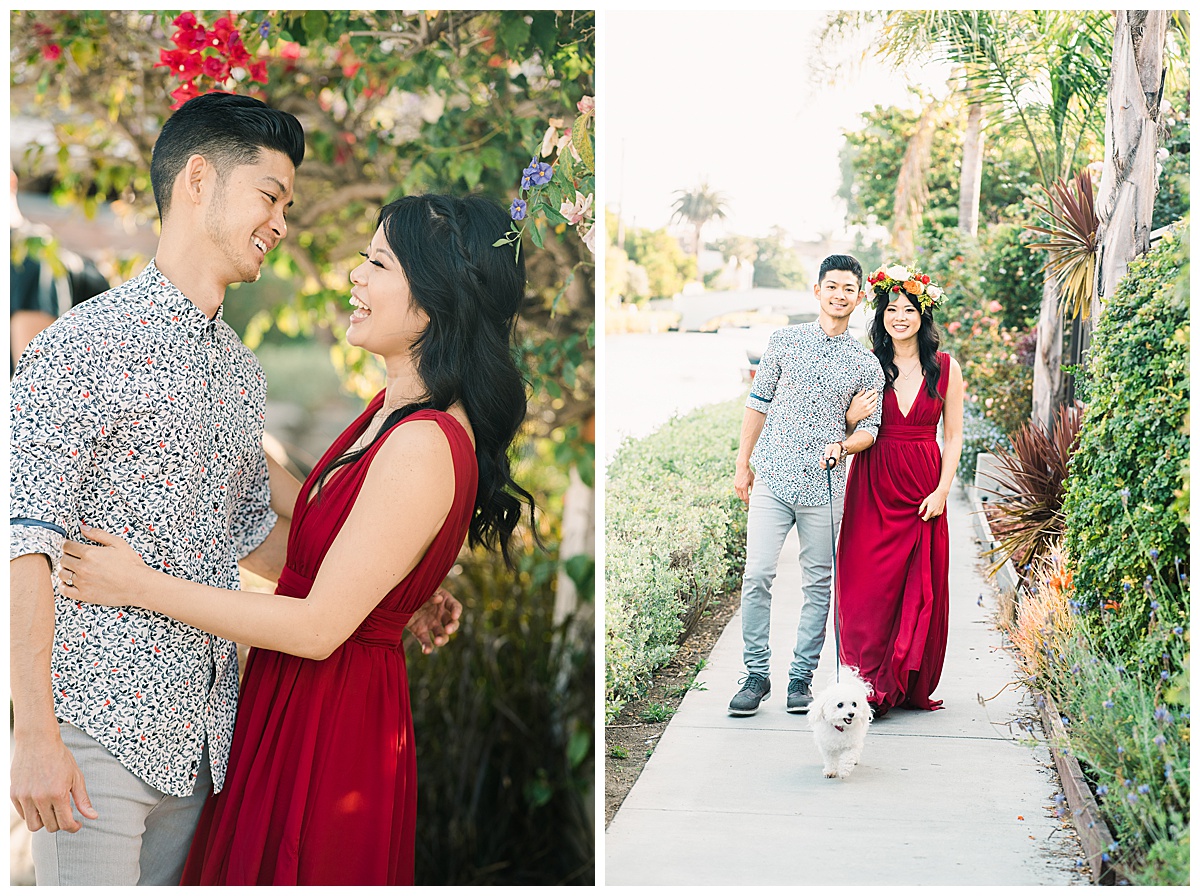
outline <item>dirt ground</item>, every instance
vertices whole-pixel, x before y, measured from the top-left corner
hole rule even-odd
[[[674,659],[657,673],[646,696],[626,704],[617,718],[605,728],[605,827],[609,824],[653,752],[672,715],[682,700],[701,663],[705,661],[739,604],[739,594],[726,594],[712,601],[692,633],[678,651]]]

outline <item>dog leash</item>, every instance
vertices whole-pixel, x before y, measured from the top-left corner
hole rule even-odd
[[[825,463],[829,501],[831,526],[831,543],[832,549],[831,564],[832,603],[835,620],[835,682],[840,683],[840,621],[838,611],[836,581],[836,541],[832,489],[832,470],[837,462],[830,456]]]

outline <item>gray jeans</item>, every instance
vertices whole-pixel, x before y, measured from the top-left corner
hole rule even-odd
[[[178,885],[203,805],[212,788],[207,749],[202,758],[195,789],[190,797],[177,797],[163,794],[126,769],[109,751],[76,726],[60,722],[63,740],[80,768],[90,798],[99,818],[95,820],[81,818],[84,827],[76,833],[37,831],[32,836],[32,851],[37,885]]]
[[[799,535],[803,598],[792,661],[789,668],[789,679],[798,678],[810,683],[823,646],[831,597],[833,560],[829,505],[808,506],[788,504],[777,498],[762,479],[756,479],[750,497],[748,517],[747,550],[741,602],[744,662],[748,672],[769,675],[771,590],[784,542],[794,524]],[[843,504],[839,499],[833,507],[834,537],[840,526]]]

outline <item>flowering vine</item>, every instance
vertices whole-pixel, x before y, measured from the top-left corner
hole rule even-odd
[[[184,12],[171,22],[177,29],[171,37],[173,49],[160,49],[160,60],[154,67],[166,67],[182,84],[170,93],[173,100],[172,109],[177,109],[190,99],[208,92],[232,88],[238,82],[244,80],[266,84],[268,80],[266,59],[257,59],[248,51],[232,14],[218,18],[210,29],[191,12]],[[271,25],[264,21],[256,30],[260,38],[266,39]]]
[[[559,232],[573,226],[590,253],[595,254],[595,210],[594,206],[595,172],[594,134],[595,98],[586,95],[577,105],[578,115],[566,129],[564,119],[550,119],[539,148],[522,172],[518,196],[512,200],[509,211],[513,224],[507,234],[493,245],[513,245],[519,258],[521,239],[527,225],[534,245],[540,248],[544,243],[544,235],[538,223],[539,218]],[[554,162],[539,161],[539,155],[544,159],[554,158]]]

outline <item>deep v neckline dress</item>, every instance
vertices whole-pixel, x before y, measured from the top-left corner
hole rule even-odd
[[[185,868],[183,884],[368,885],[413,883],[416,808],[416,763],[402,633],[409,618],[436,590],[457,558],[473,512],[477,486],[476,455],[464,427],[450,414],[425,409],[406,417],[361,457],[335,472],[318,499],[308,500],[316,481],[312,474],[303,485],[290,528],[286,564],[275,593],[306,599],[328,550],[349,515],[379,447],[396,429],[416,420],[434,420],[447,438],[453,460],[455,492],[450,512],[426,553],[407,577],[386,594],[347,641],[322,661],[252,648],[245,673],[224,789],[206,803]],[[343,453],[364,433],[383,400],[382,391],[328,450],[314,472]]]
[[[837,552],[836,581],[842,663],[856,667],[876,691],[871,699],[879,714],[896,705],[929,710],[941,708],[941,701],[930,698],[941,677],[947,641],[949,596],[948,581],[949,559],[947,513],[923,522],[917,512],[922,501],[937,488],[941,475],[941,451],[936,438],[949,378],[950,356],[938,352],[940,368],[936,400],[923,384],[907,415],[901,413],[894,388],[884,389],[881,425],[873,447],[855,456],[850,467]]]

